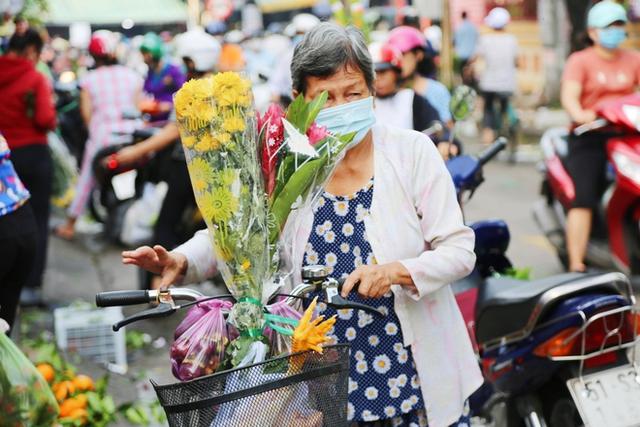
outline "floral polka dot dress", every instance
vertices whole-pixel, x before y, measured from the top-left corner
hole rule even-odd
[[[404,347],[400,323],[394,311],[394,298],[391,292],[377,300],[361,298],[356,292],[352,292],[347,299],[377,307],[386,317],[375,317],[364,312],[355,310],[336,310],[320,302],[317,309],[326,316],[337,314],[338,319],[331,334],[333,342],[351,343],[351,356],[349,386],[348,419],[359,424],[364,424],[386,420],[385,425],[419,427],[428,426],[418,378],[410,350]],[[335,196],[326,192],[321,195],[314,209],[314,224],[305,250],[304,265],[322,264],[328,267],[332,277],[337,278],[345,277],[359,266],[375,264],[376,261],[366,235],[364,220],[369,213],[372,200],[374,183],[373,178],[364,188],[350,196]],[[461,419],[460,427],[469,419]],[[323,295],[319,292],[318,297],[321,302]]]

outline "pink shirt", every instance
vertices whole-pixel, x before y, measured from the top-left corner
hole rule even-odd
[[[568,59],[564,70],[563,81],[573,81],[581,84],[582,90],[580,102],[583,109],[595,110],[601,103],[633,93],[640,84],[640,53],[629,50],[620,50],[615,59],[607,60],[597,54],[594,48],[588,48],[581,51],[573,53]]]

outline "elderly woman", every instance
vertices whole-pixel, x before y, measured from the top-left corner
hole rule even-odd
[[[357,132],[354,144],[346,153],[315,205],[301,208],[285,225],[284,235],[290,249],[283,254],[284,261],[292,268],[297,280],[304,265],[322,263],[330,267],[333,277],[347,277],[343,291],[347,298],[379,307],[386,317],[375,318],[356,311],[340,311],[334,332],[336,341],[352,343],[348,414],[354,425],[384,425],[431,426],[468,425],[467,399],[483,382],[466,329],[448,283],[469,274],[474,264],[474,234],[463,223],[452,182],[437,150],[427,137],[415,131],[373,125],[375,121],[373,102],[374,75],[371,58],[360,32],[325,23],[309,32],[295,50],[292,63],[293,96],[302,93],[308,101],[325,91],[329,94],[326,107],[318,117],[318,122],[335,132]],[[123,253],[123,261],[161,273],[165,284],[202,280],[215,272],[214,256],[206,232],[199,232],[193,239],[170,253],[158,246]],[[324,314],[333,315],[332,309],[324,308]]]

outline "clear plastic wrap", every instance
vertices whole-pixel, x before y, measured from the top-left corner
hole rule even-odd
[[[4,333],[0,332],[0,427],[27,426],[50,426],[55,425],[58,416],[59,408],[51,389],[45,380],[39,373],[37,369]]]
[[[224,361],[226,348],[230,340],[230,336],[224,316],[224,311],[231,309],[230,301],[213,300],[200,303],[191,309],[176,330],[175,339],[170,351],[172,372],[176,378],[185,381],[216,372]]]
[[[257,117],[253,109],[250,82],[237,73],[227,72],[186,83],[175,96],[177,119],[196,201],[209,230],[216,257],[217,266],[229,290],[237,300],[228,319],[239,331],[241,337],[230,346],[232,364],[241,361],[252,341],[267,341],[263,334],[265,327],[280,323],[282,319],[265,316],[264,304],[276,282],[275,277],[287,277],[291,272],[282,270],[278,254],[282,230],[292,210],[299,208],[301,203],[311,203],[319,194],[353,135],[334,136],[313,122],[328,98],[326,92],[310,103],[299,96],[285,112],[271,107],[263,118]]]

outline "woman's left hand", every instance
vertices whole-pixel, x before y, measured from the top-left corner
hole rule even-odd
[[[363,297],[368,298],[380,298],[389,292],[392,284],[398,284],[404,275],[400,269],[406,271],[403,265],[397,262],[380,265],[371,265],[361,266],[356,269],[346,279],[341,292],[342,296],[346,298],[356,285],[358,286],[357,292]]]

